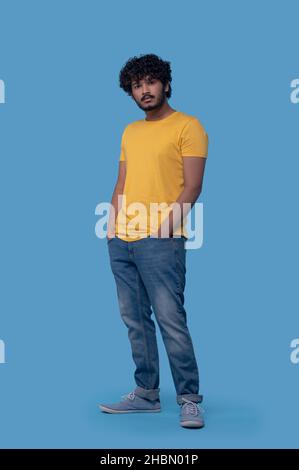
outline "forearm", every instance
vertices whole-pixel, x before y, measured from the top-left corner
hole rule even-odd
[[[169,216],[165,219],[159,228],[158,233],[159,238],[162,233],[162,227],[166,226],[165,230],[167,231],[168,224],[169,222],[169,236],[172,236],[178,227],[180,227],[189,212],[192,208],[201,193],[201,189],[197,188],[189,187],[185,187],[175,202],[180,210],[172,210],[169,212]]]
[[[116,219],[121,208],[121,201],[124,189],[124,187],[120,185],[116,185],[114,189],[114,190],[111,201],[111,208],[109,216],[107,234],[110,237],[114,236],[115,234]]]

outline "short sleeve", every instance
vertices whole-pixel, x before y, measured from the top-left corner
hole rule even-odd
[[[119,161],[123,161],[127,160],[125,158],[125,130],[122,135],[121,142],[120,154]]]
[[[209,141],[208,136],[203,126],[200,122],[196,117],[192,117],[184,127],[181,133],[180,140],[180,148],[181,156],[184,157],[193,156],[204,157],[208,157],[208,145]]]

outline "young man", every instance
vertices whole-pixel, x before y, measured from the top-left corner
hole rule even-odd
[[[177,394],[176,400],[180,408],[180,424],[185,427],[204,427],[204,422],[200,403],[203,397],[199,392],[199,373],[192,342],[187,325],[184,297],[186,266],[186,253],[185,242],[188,237],[185,226],[186,204],[191,209],[201,192],[208,147],[208,137],[203,126],[197,118],[169,107],[168,100],[171,95],[171,64],[152,54],[130,58],[120,72],[120,86],[146,114],[146,118],[127,124],[122,136],[118,178],[114,190],[111,203],[113,208],[109,218],[107,240],[111,268],[115,278],[120,314],[127,328],[132,351],[132,356],[136,366],[135,375],[136,388],[117,403],[100,405],[101,410],[109,413],[160,412],[159,385],[159,361],[154,320],[150,317],[153,310],[163,338]],[[160,203],[159,210],[153,211],[153,203]]]

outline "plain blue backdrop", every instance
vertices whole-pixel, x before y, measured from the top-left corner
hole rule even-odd
[[[129,2],[2,0],[0,4],[0,77],[6,84],[6,103],[0,106],[0,166],[1,259],[0,336],[6,344],[6,364],[0,364],[0,447],[169,448],[298,447],[298,426],[299,366],[290,362],[290,341],[299,336],[298,307],[298,131],[299,105],[290,103],[291,81],[298,77],[298,1],[235,1]],[[158,331],[161,368],[161,397],[163,413],[152,415],[110,415],[99,412],[97,403],[115,401],[134,388],[134,369],[126,328],[119,315],[114,279],[110,269],[106,241],[95,237],[95,205],[110,200],[117,173],[121,133],[128,123],[145,116],[132,100],[118,86],[118,71],[131,56],[153,52],[171,62],[173,77],[171,107],[200,118],[209,135],[210,143],[203,190],[199,201],[204,203],[204,241],[201,249],[187,251],[186,311],[199,365],[207,428],[198,431],[180,428],[175,391],[164,346]]]

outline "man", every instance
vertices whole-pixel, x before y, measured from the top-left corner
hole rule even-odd
[[[123,396],[119,403],[99,405],[101,410],[108,413],[157,412],[161,411],[159,393],[159,361],[154,320],[150,317],[153,310],[163,338],[177,394],[176,400],[180,408],[180,424],[185,427],[204,427],[204,421],[200,404],[203,397],[199,392],[199,374],[191,338],[187,325],[184,297],[186,266],[186,253],[185,242],[188,237],[185,225],[186,214],[185,205],[192,207],[201,192],[208,147],[208,137],[201,123],[197,118],[171,108],[168,103],[171,93],[171,64],[152,54],[130,58],[120,72],[120,86],[146,114],[146,118],[127,124],[122,136],[118,178],[114,190],[111,203],[113,208],[109,218],[107,240],[111,268],[115,278],[119,307],[122,319],[126,325],[136,368],[134,376],[137,385],[135,390]],[[151,206],[156,203],[160,205],[158,210],[153,211]]]

